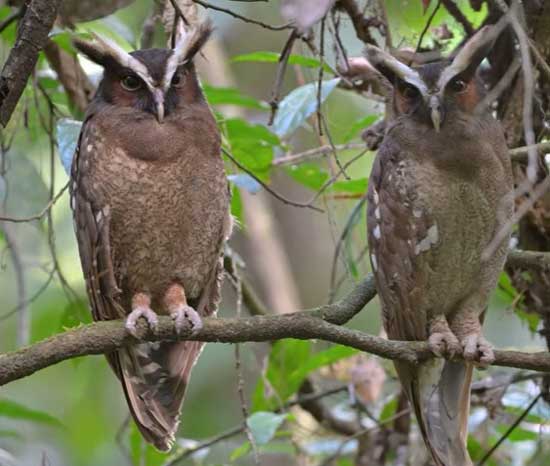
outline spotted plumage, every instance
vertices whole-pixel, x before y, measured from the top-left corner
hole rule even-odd
[[[155,327],[158,314],[172,315],[178,331],[188,320],[196,330],[202,325],[201,317],[215,314],[219,302],[222,273],[221,256],[224,242],[230,234],[229,194],[223,161],[220,156],[220,137],[215,120],[202,94],[192,62],[193,57],[210,34],[209,24],[203,24],[186,31],[180,28],[174,49],[141,50],[128,54],[113,44],[98,37],[92,42],[74,41],[77,48],[105,68],[104,75],[94,99],[87,111],[72,169],[71,199],[81,260],[94,320],[126,319],[126,326],[132,334],[140,317]],[[122,384],[132,415],[145,439],[161,450],[167,450],[173,444],[184,394],[188,383],[191,370],[203,346],[200,342],[143,343],[107,355],[108,360]]]
[[[482,317],[503,266],[509,238],[504,239],[494,254],[485,262],[481,255],[512,213],[513,188],[510,162],[502,129],[488,110],[477,109],[484,91],[475,71],[490,49],[495,33],[491,28],[484,28],[452,59],[411,68],[374,47],[368,49],[367,56],[371,63],[390,80],[394,89],[391,114],[384,139],[374,163],[369,182],[367,222],[371,262],[382,307],[384,326],[390,339],[427,341],[434,354],[450,357],[461,352],[467,362],[436,359],[417,366],[396,362],[397,372],[414,410],[425,442],[437,466],[467,466],[472,464],[466,448],[470,385],[473,364],[489,364],[494,358],[492,349],[481,333]]]

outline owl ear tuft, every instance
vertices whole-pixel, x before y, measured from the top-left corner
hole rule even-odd
[[[460,50],[454,57],[450,65],[444,71],[440,79],[440,87],[444,88],[447,83],[453,78],[458,77],[467,81],[471,80],[475,75],[478,68],[481,63],[488,55],[492,49],[500,31],[493,26],[484,26],[466,42]]]
[[[178,63],[180,65],[193,59],[196,54],[200,51],[209,38],[213,30],[212,22],[208,19],[202,22],[192,25],[187,25],[183,24],[183,21],[179,21],[176,30],[176,37],[175,44],[173,48],[173,57]]]
[[[105,68],[113,65],[113,62],[118,62],[114,60],[112,54],[108,53],[105,49],[104,45],[96,41],[87,41],[73,36],[72,41],[74,47],[88,58],[95,63],[100,65]]]
[[[72,40],[75,48],[81,52],[91,60],[108,70],[113,70],[119,73],[127,72],[130,70],[142,79],[148,86],[152,86],[153,81],[146,66],[115,43],[107,39],[102,38],[95,34],[92,34],[94,41],[87,41],[74,37]]]
[[[212,22],[209,19],[203,22],[191,25],[185,25],[183,21],[179,21],[176,30],[176,36],[172,54],[169,58],[167,62],[163,80],[163,88],[166,90],[170,85],[172,78],[178,67],[193,60],[194,56],[200,51],[209,38],[213,30]]]
[[[414,86],[423,94],[427,91],[425,84],[416,70],[407,65],[388,53],[375,46],[367,45],[365,52],[365,56],[369,63],[379,72],[394,86],[399,81],[407,83]]]

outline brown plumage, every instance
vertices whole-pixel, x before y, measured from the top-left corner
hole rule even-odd
[[[215,314],[219,302],[222,271],[221,256],[224,242],[230,233],[229,192],[220,150],[220,137],[215,120],[202,94],[192,62],[193,57],[210,33],[208,24],[186,31],[181,30],[173,50],[155,49],[138,51],[128,54],[115,45],[98,38],[93,42],[75,41],[75,45],[91,59],[104,67],[104,77],[86,114],[72,170],[71,196],[80,255],[94,320],[126,319],[128,331],[134,332],[137,320],[143,316],[154,328],[157,314],[172,315],[179,330],[187,318],[196,328],[201,326],[201,317]],[[192,368],[203,346],[200,342],[144,343],[107,355],[108,361],[122,384],[132,415],[145,439],[161,450],[168,450],[173,443],[184,395]]]
[[[375,160],[369,183],[367,220],[371,262],[382,306],[384,326],[390,339],[427,341],[435,355],[451,357],[461,352],[466,362],[437,359],[415,366],[404,363],[395,364],[400,379],[415,413],[426,444],[437,466],[466,466],[472,464],[466,448],[469,398],[473,364],[490,364],[494,357],[492,348],[480,332],[483,315],[504,263],[508,244],[507,237],[487,261],[482,260],[482,255],[497,232],[503,227],[513,210],[513,188],[510,162],[502,128],[487,109],[481,111],[477,106],[483,95],[483,87],[476,75],[477,68],[490,49],[495,33],[489,28],[484,28],[468,42],[454,59],[410,68],[374,47],[367,50],[368,60],[390,80],[394,88],[393,106],[385,137]]]

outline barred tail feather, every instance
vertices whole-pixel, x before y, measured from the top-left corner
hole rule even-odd
[[[411,404],[416,416],[423,438],[436,466],[473,466],[467,450],[467,426],[470,402],[470,391],[473,368],[471,364],[434,359],[421,365],[414,369],[405,364],[397,363],[396,368],[403,385],[406,389]]]
[[[192,369],[205,343],[192,341],[143,343],[130,348],[118,351],[117,355],[120,366],[121,380],[131,413],[141,433],[146,440],[160,450],[165,451],[170,450],[175,440],[183,400]]]

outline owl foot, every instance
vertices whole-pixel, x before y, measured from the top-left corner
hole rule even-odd
[[[182,330],[186,327],[187,322],[191,324],[192,330],[192,334],[196,333],[202,328],[203,324],[202,320],[199,314],[191,307],[187,305],[180,305],[171,312],[171,316],[174,321],[175,330],[177,334],[180,334]]]
[[[441,357],[453,358],[456,355],[462,353],[462,348],[458,339],[451,330],[445,316],[439,314],[430,321],[428,344],[430,349],[436,356]]]
[[[136,326],[139,319],[143,317],[146,321],[149,327],[153,331],[157,330],[158,324],[158,318],[157,314],[148,307],[143,306],[139,306],[134,308],[130,314],[127,317],[125,324],[125,326],[129,333],[136,337],[137,337],[137,328]]]
[[[492,345],[485,339],[481,333],[476,333],[465,336],[461,341],[463,349],[464,360],[472,362],[479,366],[479,368],[485,368],[494,362],[495,358]]]
[[[462,348],[458,339],[450,330],[440,332],[431,333],[428,340],[429,349],[438,357],[447,357],[451,359],[456,355],[462,353]]]

